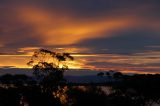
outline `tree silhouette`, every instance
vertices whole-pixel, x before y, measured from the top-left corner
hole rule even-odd
[[[31,59],[27,64],[33,67],[34,72],[33,73],[36,77],[40,83],[38,84],[42,85],[44,91],[46,91],[50,89],[52,91],[53,86],[58,85],[65,82],[63,75],[63,72],[67,70],[68,70],[67,62],[73,60],[73,57],[68,53],[58,53],[43,49],[39,49],[39,50],[34,52],[33,57],[32,55]]]
[[[113,78],[117,79],[122,78],[123,74],[121,72],[117,72],[113,74]]]
[[[103,72],[99,72],[98,74],[97,72],[97,76],[103,77],[104,75],[104,73]]]

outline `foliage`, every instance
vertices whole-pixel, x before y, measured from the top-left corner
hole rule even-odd
[[[41,50],[36,51],[31,58],[31,59],[27,64],[33,67],[34,71],[34,74],[38,77],[43,77],[48,75],[52,73],[53,75],[53,73],[58,74],[55,72],[60,71],[62,72],[68,69],[68,65],[67,67],[66,62],[68,60],[73,60],[73,59],[72,55],[71,57],[69,53],[58,53],[43,49],[39,49]]]
[[[22,75],[12,75],[6,74],[8,75],[1,76],[0,79],[1,84],[0,89],[0,105],[3,106],[19,106],[20,100],[22,103],[26,103],[30,105],[29,106],[61,106],[80,106],[84,105],[99,106],[146,106],[151,106],[155,103],[160,104],[160,75],[133,75],[131,76],[127,75],[123,75],[122,78],[123,80],[119,82],[114,83],[114,82],[109,85],[105,86],[103,86],[103,90],[106,86],[106,90],[108,86],[111,87],[111,92],[106,94],[100,87],[94,85],[82,86],[72,86],[68,85],[62,89],[60,88],[53,93],[50,93],[42,92],[40,87],[32,85],[33,84],[29,83],[35,80],[30,77],[29,77]],[[10,85],[15,84],[14,87]],[[6,83],[8,87],[2,85],[6,85]],[[21,83],[23,84],[18,84]]]
[[[32,66],[34,71],[33,73],[36,77],[39,85],[42,91],[42,92],[47,93],[46,95],[54,96],[53,95],[53,93],[57,92],[59,89],[63,89],[63,86],[60,85],[66,83],[63,75],[64,71],[68,70],[68,68],[67,64],[69,61],[73,61],[73,57],[68,53],[58,53],[43,49],[41,49],[39,50],[34,52],[33,57],[32,55],[30,62],[29,60],[28,65]]]

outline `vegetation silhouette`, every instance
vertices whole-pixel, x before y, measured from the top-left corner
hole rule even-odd
[[[160,75],[158,74],[153,75],[149,74],[144,74],[126,75],[119,72],[109,71],[105,73],[101,72],[96,75],[102,77],[108,77],[108,80],[115,79],[111,82],[106,84],[104,83],[98,86],[96,86],[92,83],[85,86],[75,86],[71,85],[65,81],[63,74],[64,71],[68,70],[67,61],[73,60],[73,58],[70,54],[66,53],[57,53],[49,51],[50,50],[41,49],[36,51],[29,62],[28,65],[32,66],[33,68],[34,77],[30,77],[25,75],[15,75],[7,74],[0,77],[0,106],[81,106],[85,105],[94,106],[152,106],[156,104],[160,105]]]
[[[40,85],[44,93],[45,92],[53,92],[51,91],[56,90],[59,88],[55,85],[58,85],[66,82],[65,81],[63,74],[64,71],[68,70],[67,62],[65,61],[71,60],[71,62],[74,58],[68,53],[58,53],[43,49],[39,49],[41,50],[36,51],[31,58],[31,59],[27,64],[33,67],[34,72],[33,73],[36,77],[39,82]]]
[[[121,75],[123,76],[118,78],[121,80],[117,82],[113,82],[106,86],[94,86],[93,84],[89,84],[85,86],[60,86],[57,91],[55,88],[52,92],[44,92],[39,85],[41,83],[34,81],[36,80],[31,77],[30,77],[23,75],[11,75],[7,74],[0,77],[0,105],[3,106],[23,106],[27,104],[30,106],[78,106],[87,105],[100,106],[98,105],[105,106],[151,106],[154,104],[159,104],[160,102],[160,75],[156,74],[156,75]],[[102,90],[104,87],[106,91]]]
[[[120,72],[116,72],[113,74],[113,78],[116,79],[121,79],[123,76],[124,75]]]
[[[98,74],[97,72],[97,76],[102,77],[104,76],[104,73],[103,72],[99,72]]]

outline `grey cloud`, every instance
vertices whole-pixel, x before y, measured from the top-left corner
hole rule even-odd
[[[114,14],[116,10],[117,15],[118,13],[122,15],[130,13],[133,14],[138,14],[137,7],[140,11],[142,8],[141,14],[138,15],[144,15],[144,17],[149,17],[150,15],[147,16],[147,14],[157,13],[158,15],[159,11],[158,11],[160,8],[160,1],[158,0],[131,0],[133,1],[125,0],[87,0],[40,0],[36,1],[32,0],[15,0],[17,1],[11,0],[2,1],[4,0],[0,1],[0,2],[7,5],[8,4],[29,5],[37,6],[37,8],[42,7],[47,9],[51,11],[54,10],[63,10],[72,12],[77,18],[80,17],[94,17],[99,15],[101,16],[106,15],[110,17],[110,15],[114,15],[117,16]],[[143,6],[151,6],[150,11],[146,9],[142,9]],[[132,12],[135,11],[135,13]]]
[[[93,51],[96,53],[105,53],[122,54],[132,54],[140,52],[142,52],[150,50],[160,50],[160,48],[153,48],[149,46],[160,46],[160,37],[158,32],[142,31],[138,31],[133,30],[129,31],[119,33],[115,34],[118,36],[114,36],[107,38],[91,39],[79,42],[79,43],[74,45],[81,47],[85,47],[92,48],[92,52]],[[103,51],[105,49],[108,51]]]

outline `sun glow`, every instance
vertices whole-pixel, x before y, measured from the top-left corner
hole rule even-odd
[[[67,65],[69,69],[84,69],[101,71],[114,70],[120,71],[124,73],[134,73],[145,74],[149,73],[153,74],[160,73],[156,70],[160,69],[160,67],[158,66],[154,66],[152,65],[148,66],[145,64],[152,64],[157,63],[160,59],[158,58],[159,56],[159,52],[147,52],[135,54],[131,56],[126,55],[110,54],[97,54],[83,53],[79,53],[85,51],[89,51],[88,49],[84,48],[83,47],[81,51],[81,48],[65,48],[61,47],[61,48],[50,49],[57,52],[70,52],[71,56],[75,57],[74,58],[74,61],[66,61],[66,65]],[[17,51],[20,54],[10,55],[0,55],[0,60],[4,62],[2,62],[0,63],[0,67],[3,68],[31,68],[33,67],[29,66],[26,64],[30,59],[33,54],[33,50],[34,51],[40,48],[38,47],[25,47],[27,48],[22,48]],[[155,56],[154,58],[152,57]]]

